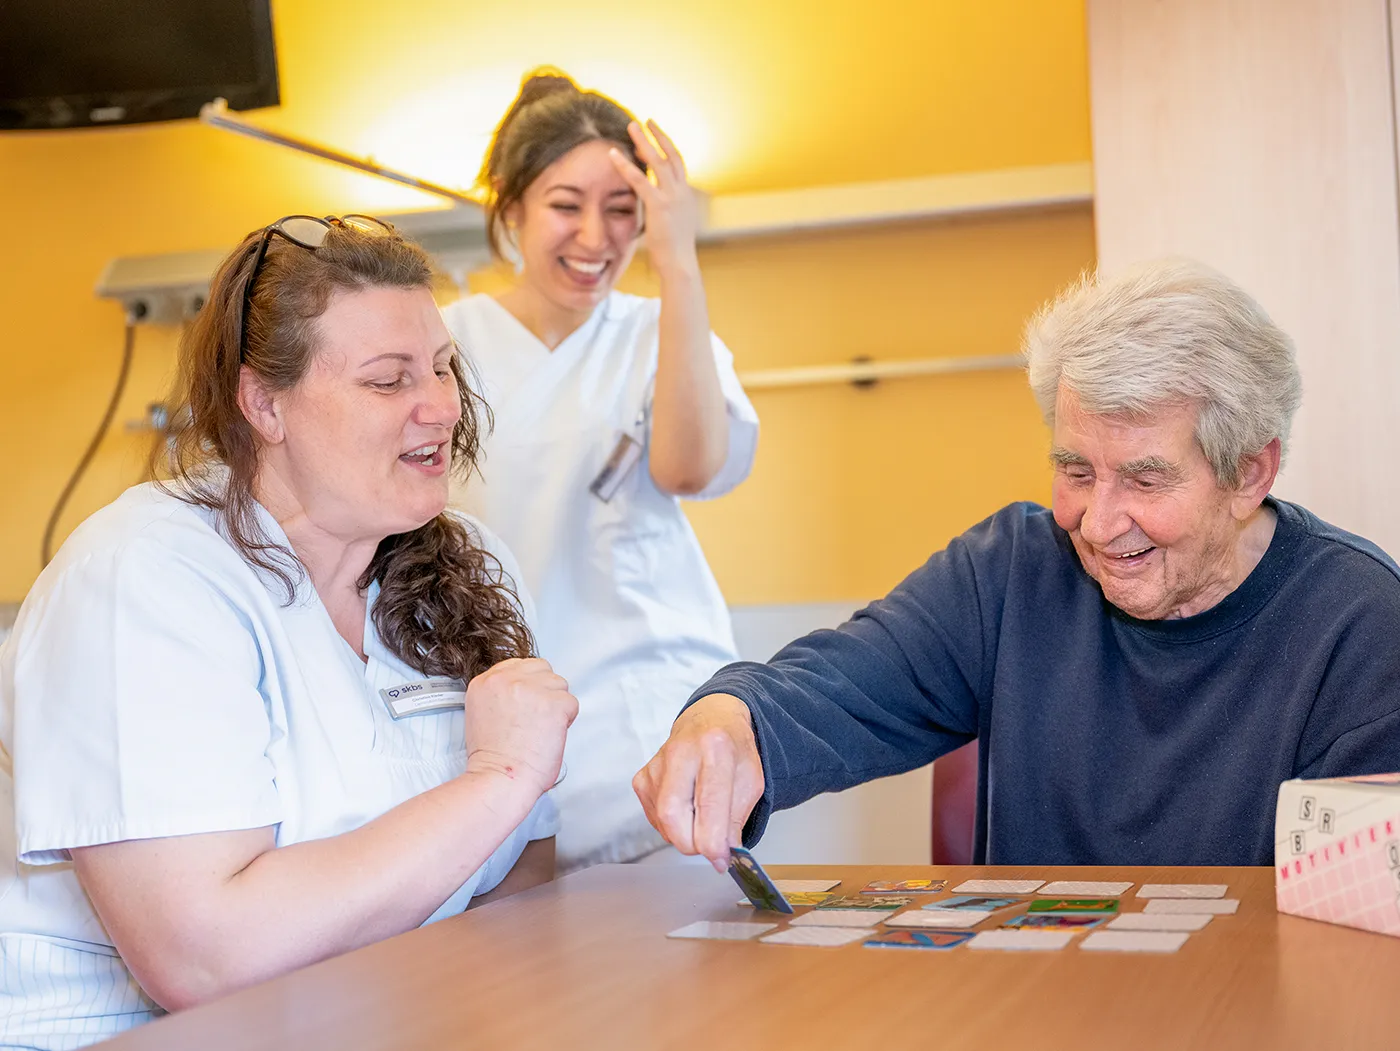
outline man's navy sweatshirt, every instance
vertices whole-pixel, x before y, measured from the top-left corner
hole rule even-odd
[[[745,829],[745,843],[757,843],[771,814],[817,795],[918,767],[975,738],[981,742],[974,861],[993,864],[1176,865],[1268,865],[1273,861],[1273,820],[1278,785],[1288,779],[1400,771],[1400,568],[1372,543],[1327,524],[1297,505],[1269,499],[1278,519],[1269,549],[1245,581],[1219,604],[1191,618],[1154,621],[1137,620],[1108,603],[1048,510],[1028,502],[1009,506],[960,536],[895,588],[838,629],[818,631],[786,646],[768,664],[736,663],[723,669],[693,696],[727,692],[745,701],[752,713],[767,785]]]

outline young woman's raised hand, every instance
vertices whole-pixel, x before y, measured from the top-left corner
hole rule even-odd
[[[640,157],[651,171],[651,180],[615,147],[610,153],[612,161],[637,196],[643,214],[648,251],[659,270],[671,265],[696,266],[695,242],[699,224],[699,210],[695,195],[688,182],[684,161],[674,144],[654,121],[647,120],[645,130],[635,120],[627,128]]]

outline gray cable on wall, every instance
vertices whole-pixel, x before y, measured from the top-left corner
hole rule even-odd
[[[41,567],[46,567],[52,559],[54,534],[63,511],[94,456],[114,417],[126,385],[133,356],[136,330],[135,317],[128,316],[125,332],[123,353],[119,373],[109,402],[100,424],[90,443],[62,491],[48,519],[41,544]]]

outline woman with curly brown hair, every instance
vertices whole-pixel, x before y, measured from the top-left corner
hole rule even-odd
[[[207,305],[181,345],[181,383],[192,421],[176,442],[169,481],[135,487],[81,525],[36,583],[0,656],[0,798],[0,845],[13,867],[0,867],[0,1044],[75,1047],[183,1007],[460,911],[475,897],[550,879],[557,814],[550,797],[577,705],[563,680],[536,656],[517,570],[505,549],[474,520],[446,512],[449,470],[470,471],[478,454],[478,410],[432,296],[428,258],[376,219],[291,216],[249,235],[218,270]]]

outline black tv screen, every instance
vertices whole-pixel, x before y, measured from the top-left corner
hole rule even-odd
[[[279,97],[269,0],[0,0],[0,129],[70,128],[194,118],[203,104],[222,96],[235,111],[278,104]]]

